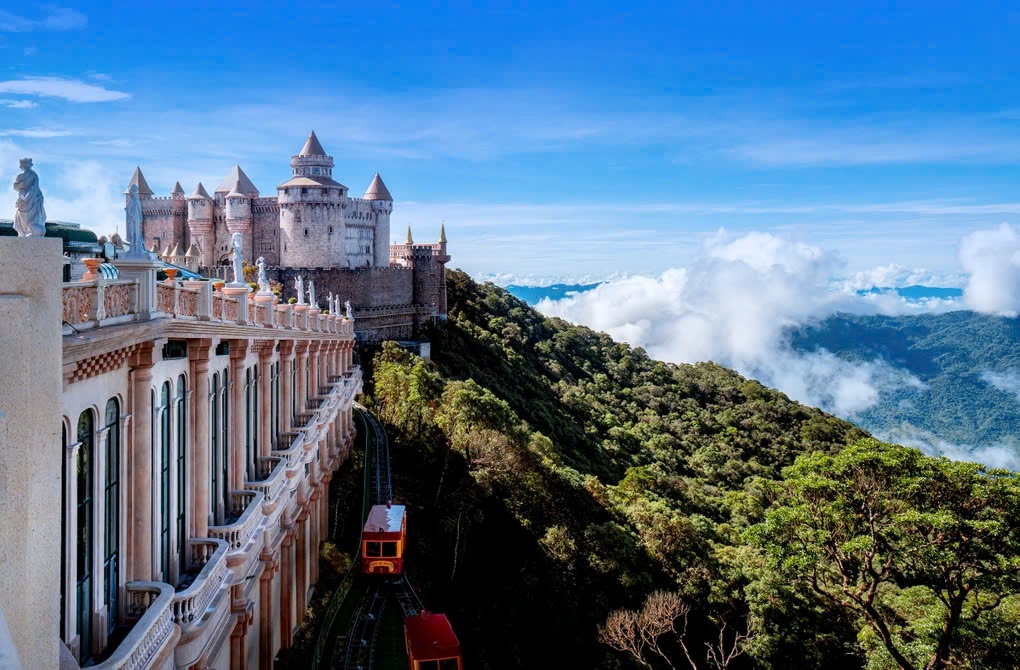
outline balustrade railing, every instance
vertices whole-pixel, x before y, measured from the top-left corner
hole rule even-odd
[[[219,526],[209,526],[208,531],[208,537],[224,540],[227,544],[229,551],[233,553],[245,549],[260,528],[263,520],[261,509],[265,497],[263,493],[250,490],[243,491],[232,491],[230,495],[231,501],[230,515],[237,521]]]
[[[257,460],[256,474],[258,479],[244,483],[247,489],[260,492],[264,497],[264,503],[272,503],[278,499],[286,483],[286,473],[288,462],[286,458],[277,456],[261,457]]]
[[[223,539],[189,539],[191,570],[200,569],[197,575],[189,587],[175,594],[172,605],[174,621],[182,625],[190,624],[201,619],[214,600],[217,593],[226,580],[228,573],[226,558],[229,547]]]
[[[128,616],[137,619],[126,636],[104,661],[92,667],[98,670],[140,670],[151,667],[153,660],[162,648],[166,645],[173,635],[174,621],[172,606],[174,591],[170,585],[156,582],[128,582],[125,587],[127,598],[126,608]]]

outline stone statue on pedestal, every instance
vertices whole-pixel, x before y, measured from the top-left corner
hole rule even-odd
[[[148,254],[144,247],[144,240],[142,230],[142,208],[137,184],[132,183],[129,188],[129,196],[125,207],[126,217],[126,232],[129,248],[126,258],[146,258]]]
[[[271,294],[272,292],[269,279],[266,274],[266,263],[263,257],[259,257],[256,262],[256,266],[258,267],[258,276],[257,281],[259,294]]]
[[[20,236],[24,237],[33,236],[41,237],[45,236],[46,215],[43,204],[44,199],[38,183],[38,176],[32,169],[33,162],[31,158],[23,158],[20,162],[22,173],[16,177],[12,187],[18,192],[14,222],[14,227]]]
[[[332,291],[329,291],[327,297],[327,309],[331,314],[335,314],[333,302],[333,295]]]
[[[353,318],[352,306],[349,300],[345,301],[346,318],[351,319]]]
[[[297,296],[297,300],[296,304],[301,305],[305,305],[305,294],[303,278],[299,275],[295,278],[295,287]]]
[[[244,281],[243,270],[242,239],[242,233],[236,232],[232,234],[232,259],[234,279],[230,286],[236,287],[246,285]]]
[[[318,309],[318,305],[316,300],[314,280],[309,280],[309,285],[308,292],[310,308]]]

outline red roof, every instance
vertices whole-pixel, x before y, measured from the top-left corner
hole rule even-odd
[[[418,661],[429,660],[439,660],[459,656],[460,652],[459,642],[445,614],[432,613],[423,611],[420,615],[411,616],[404,619],[405,634],[413,658]]]

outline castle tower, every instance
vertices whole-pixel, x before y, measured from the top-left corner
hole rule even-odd
[[[171,193],[171,196],[174,201],[183,200],[185,199],[185,191],[178,180],[175,184]]]
[[[213,236],[213,208],[214,202],[200,181],[193,194],[187,198],[188,215],[187,222],[192,241],[197,244],[201,252],[198,262],[201,267],[210,268],[213,264],[214,241]]]
[[[239,166],[235,165],[214,193],[218,201],[221,197],[225,203],[225,222],[227,229],[230,234],[237,232],[242,233],[242,246],[245,258],[254,258],[253,223],[251,204],[251,199],[259,196],[259,191]]]
[[[291,179],[277,187],[280,210],[280,265],[286,267],[344,267],[344,224],[343,211],[347,204],[347,187],[332,179],[333,158],[326,153],[313,130],[300,152],[291,159],[292,175]]]
[[[363,199],[371,202],[373,211],[376,216],[376,222],[374,236],[374,259],[373,266],[378,267],[387,267],[389,263],[390,216],[393,208],[393,198],[377,172],[364,195]]]
[[[447,249],[447,240],[445,232],[445,221],[441,226],[440,238],[438,244],[434,245],[434,260],[438,267],[436,279],[436,303],[438,310],[438,318],[444,321],[447,317],[447,293],[446,288],[445,265],[451,258]]]

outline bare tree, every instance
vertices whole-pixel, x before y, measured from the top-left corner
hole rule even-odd
[[[671,669],[676,670],[671,655],[661,646],[669,633],[679,646],[692,670],[698,670],[685,645],[687,619],[691,607],[675,592],[656,591],[647,597],[641,610],[615,610],[608,616],[605,626],[599,628],[599,640],[618,650],[630,654],[646,667],[652,668],[650,652],[664,661]]]
[[[727,649],[727,633],[728,623],[725,618],[720,618],[721,624],[719,630],[718,642],[714,644],[709,642],[704,642],[708,650],[706,657],[718,670],[726,670],[731,662],[744,653],[743,644],[755,637],[750,630],[749,620],[744,631],[734,629],[734,635]]]

